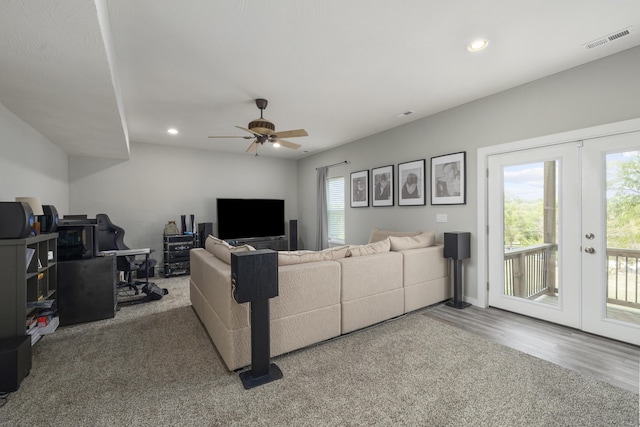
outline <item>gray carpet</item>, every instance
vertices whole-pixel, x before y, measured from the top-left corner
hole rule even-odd
[[[0,426],[174,426],[281,425],[304,426],[406,425],[417,426],[638,426],[638,395],[492,342],[416,313],[274,359],[285,375],[283,379],[251,390],[244,389],[237,373],[227,371],[190,305],[188,297],[188,277],[155,280],[171,292],[159,301],[123,307],[114,319],[61,328],[35,345],[32,372],[0,409]]]

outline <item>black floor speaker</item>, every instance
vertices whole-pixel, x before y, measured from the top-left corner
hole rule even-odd
[[[213,223],[209,222],[204,222],[206,223],[198,223],[198,234],[200,245],[198,245],[202,248],[206,247],[205,246],[205,242],[207,238],[209,235],[213,235]]]
[[[291,219],[293,220],[289,220],[289,228],[288,232],[289,240],[289,250],[292,251],[298,250],[298,222],[299,221]]]
[[[0,393],[6,393],[16,391],[25,377],[29,375],[32,364],[31,359],[31,338],[28,334],[24,336],[8,338],[0,340]]]

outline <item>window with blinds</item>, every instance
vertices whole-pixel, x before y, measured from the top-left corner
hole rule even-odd
[[[345,208],[344,177],[335,177],[327,180],[327,200],[328,222],[328,239],[330,243],[344,244],[345,238]]]

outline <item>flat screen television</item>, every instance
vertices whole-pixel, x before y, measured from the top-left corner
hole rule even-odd
[[[249,238],[277,237],[285,235],[285,213],[284,200],[274,199],[243,199],[217,198],[217,207],[218,238],[225,240]]]

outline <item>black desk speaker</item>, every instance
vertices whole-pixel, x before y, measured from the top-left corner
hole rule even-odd
[[[29,204],[24,202],[0,202],[0,239],[16,239],[28,237],[31,234],[35,219],[33,212]]]
[[[16,391],[22,381],[29,373],[32,365],[31,338],[28,334],[24,336],[8,338],[0,340],[0,392],[6,393]]]
[[[50,233],[56,231],[59,221],[59,216],[55,206],[51,205],[44,205],[42,206],[44,214],[41,218],[41,231],[46,233]]]
[[[470,232],[444,232],[444,257],[456,260],[461,260],[470,258]]]

